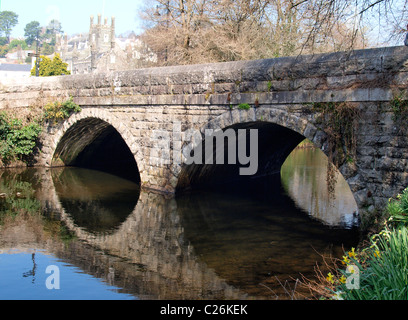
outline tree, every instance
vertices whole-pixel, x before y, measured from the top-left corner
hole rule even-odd
[[[162,63],[166,65],[261,59],[305,53],[322,52],[364,47],[365,30],[359,29],[361,33],[356,33],[355,25],[349,23],[343,7],[339,8],[334,8],[329,5],[330,0],[312,0],[308,1],[280,0],[155,0],[146,7],[142,15],[145,22],[145,31],[141,39],[157,53]]]
[[[158,0],[151,3],[151,6],[146,8],[142,16],[147,23],[148,27],[143,38],[159,55],[164,64],[178,64],[191,63],[195,61],[195,57],[193,52],[194,44],[194,38],[196,38],[201,25],[205,23],[206,15],[204,14],[207,10],[209,2],[205,0]]]
[[[306,25],[307,29],[307,40],[310,42],[322,40],[321,34],[329,34],[337,29],[336,21],[349,26],[352,32],[349,36],[354,40],[360,34],[366,30],[376,30],[371,36],[373,41],[376,37],[381,45],[393,43],[400,43],[402,35],[407,31],[406,27],[408,15],[408,0],[364,0],[360,1],[340,0],[297,0],[292,2],[292,8],[304,16],[310,22]]]
[[[11,31],[18,23],[18,15],[15,13],[11,11],[2,11],[0,14],[0,32],[4,33],[7,38],[9,44],[10,40],[10,37]]]
[[[26,25],[25,30],[24,28],[25,33],[24,35],[26,39],[25,40],[27,44],[31,46],[34,42],[40,39],[40,35],[41,31],[40,23],[37,21],[32,21]]]
[[[57,34],[61,34],[63,32],[61,24],[58,20],[52,19],[54,20],[51,20],[46,28],[45,35],[49,40],[50,38],[50,43],[53,47],[55,45],[56,41],[56,36]]]
[[[9,47],[6,45],[0,45],[0,58],[5,58],[7,54],[9,51]]]
[[[28,49],[28,46],[25,40],[21,40],[15,39],[13,41],[12,39],[9,45],[9,49],[11,50],[15,48],[22,47],[20,48],[24,50]]]
[[[41,56],[40,59],[41,59],[39,65],[39,76],[42,77],[54,76],[63,75],[67,75],[71,74],[70,71],[66,68],[68,68],[68,64],[62,61],[62,60],[58,54],[56,54],[53,59],[51,59],[45,56]],[[36,75],[36,68],[35,65],[31,71],[31,75],[34,76]]]
[[[8,44],[8,39],[5,37],[0,37],[0,46],[4,46]]]

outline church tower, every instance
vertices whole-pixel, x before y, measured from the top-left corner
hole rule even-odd
[[[116,18],[112,17],[111,25],[108,25],[108,20],[106,17],[103,24],[102,22],[102,18],[100,14],[98,14],[97,24],[94,23],[94,18],[92,15],[90,21],[89,42],[91,45],[91,47],[94,46],[93,51],[99,54],[104,53],[110,51],[114,47],[115,39],[115,19]]]

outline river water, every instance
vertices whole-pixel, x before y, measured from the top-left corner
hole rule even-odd
[[[222,191],[200,191],[182,194],[174,198],[140,191],[137,184],[103,172],[77,168],[33,169],[3,170],[0,174],[0,299],[106,299],[111,300],[142,299],[277,299],[308,298],[308,292],[297,287],[296,279],[313,278],[316,265],[322,265],[322,256],[340,257],[358,242],[358,220],[356,204],[343,178],[337,174],[331,183],[332,191],[328,192],[327,175],[327,158],[316,148],[296,149],[285,163],[280,176],[259,178],[247,187],[229,187]],[[294,288],[299,290],[299,295],[292,296]]]

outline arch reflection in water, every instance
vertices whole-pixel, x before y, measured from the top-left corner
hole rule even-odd
[[[286,195],[280,183],[280,175],[275,175],[255,179],[251,185],[241,186],[240,189],[233,186],[221,193],[211,191],[187,194],[177,198],[178,210],[182,219],[185,239],[190,241],[198,257],[231,285],[259,297],[271,296],[271,290],[281,298],[285,298],[285,291],[278,281],[283,282],[301,278],[301,274],[310,278],[314,277],[316,264],[322,263],[322,255],[331,255],[339,259],[344,253],[344,249],[354,247],[358,240],[358,232],[341,228],[333,228],[311,218],[299,209],[291,198]]]
[[[94,233],[110,232],[118,228],[127,218],[133,211],[138,201],[140,193],[140,188],[138,184],[132,182],[113,175],[98,171],[78,168],[57,168],[52,170],[52,176],[56,192],[62,206],[73,221],[75,225]]]
[[[334,170],[332,178],[328,180],[328,176],[329,164],[327,156],[319,149],[312,147],[296,148],[288,158],[282,167],[281,175],[282,183],[286,192],[295,202],[297,206],[306,212],[313,218],[318,220],[327,225],[334,227],[353,228],[359,226],[358,209],[356,202],[347,183],[341,174],[336,168],[332,167],[331,170]],[[329,192],[328,182],[332,184]]]
[[[30,176],[14,175],[9,178],[18,180],[23,179],[36,180],[35,194],[42,206],[41,214],[36,215],[37,223],[27,223],[22,218],[19,228],[32,235],[28,244],[26,237],[14,233],[16,226],[14,222],[0,229],[0,252],[6,248],[12,249],[24,247],[43,251],[61,261],[75,267],[96,278],[100,278],[110,285],[118,288],[121,293],[131,294],[141,299],[245,299],[247,295],[230,286],[205,264],[197,259],[189,242],[184,239],[184,230],[178,213],[175,199],[152,193],[141,192],[137,204],[123,222],[110,232],[90,232],[82,226],[74,224],[71,215],[61,205],[55,186],[59,184],[58,189],[68,191],[71,197],[80,198],[87,196],[97,198],[98,193],[82,194],[87,188],[88,183],[103,194],[107,191],[116,192],[105,179],[107,175],[103,175],[96,181],[94,172],[89,172],[94,178],[82,180],[88,173],[80,174],[81,179],[69,177],[71,169],[64,173],[64,169],[43,169],[36,170],[29,170]],[[70,297],[77,283],[64,282],[59,299]],[[106,288],[101,287],[93,292],[95,299],[104,297]],[[4,266],[9,267],[13,257],[0,254]],[[25,270],[32,266],[32,261],[25,259],[18,268]],[[41,298],[35,288],[31,288],[30,295]],[[2,237],[6,232],[13,233],[12,242],[10,237]],[[0,287],[0,294],[7,294],[7,288]],[[66,273],[65,263],[61,270],[61,275]],[[131,199],[135,199],[133,195],[128,195]],[[108,181],[113,178],[108,176]]]
[[[67,212],[61,215],[61,219],[77,237],[81,241],[70,242],[70,249],[58,252],[58,256],[67,259],[85,270],[92,270],[102,265],[106,271],[108,265],[115,271],[115,285],[124,288],[126,292],[134,294],[142,299],[195,299],[204,297],[210,299],[237,299],[246,297],[234,288],[230,287],[202,262],[198,261],[189,244],[184,242],[183,227],[181,226],[176,203],[174,198],[168,199],[162,195],[151,193],[141,192],[136,205],[129,216],[114,230],[109,233],[91,233],[82,227],[71,222],[71,215]],[[57,199],[53,207],[57,208],[61,200]]]

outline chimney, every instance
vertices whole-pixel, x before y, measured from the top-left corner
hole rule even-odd
[[[94,17],[92,14],[90,17],[90,25],[92,28],[94,21]]]
[[[101,25],[101,18],[102,18],[100,13],[99,15],[98,13],[98,25]]]
[[[112,16],[111,21],[111,49],[114,49],[115,47],[115,41],[116,37],[115,32],[115,18],[116,17]]]

